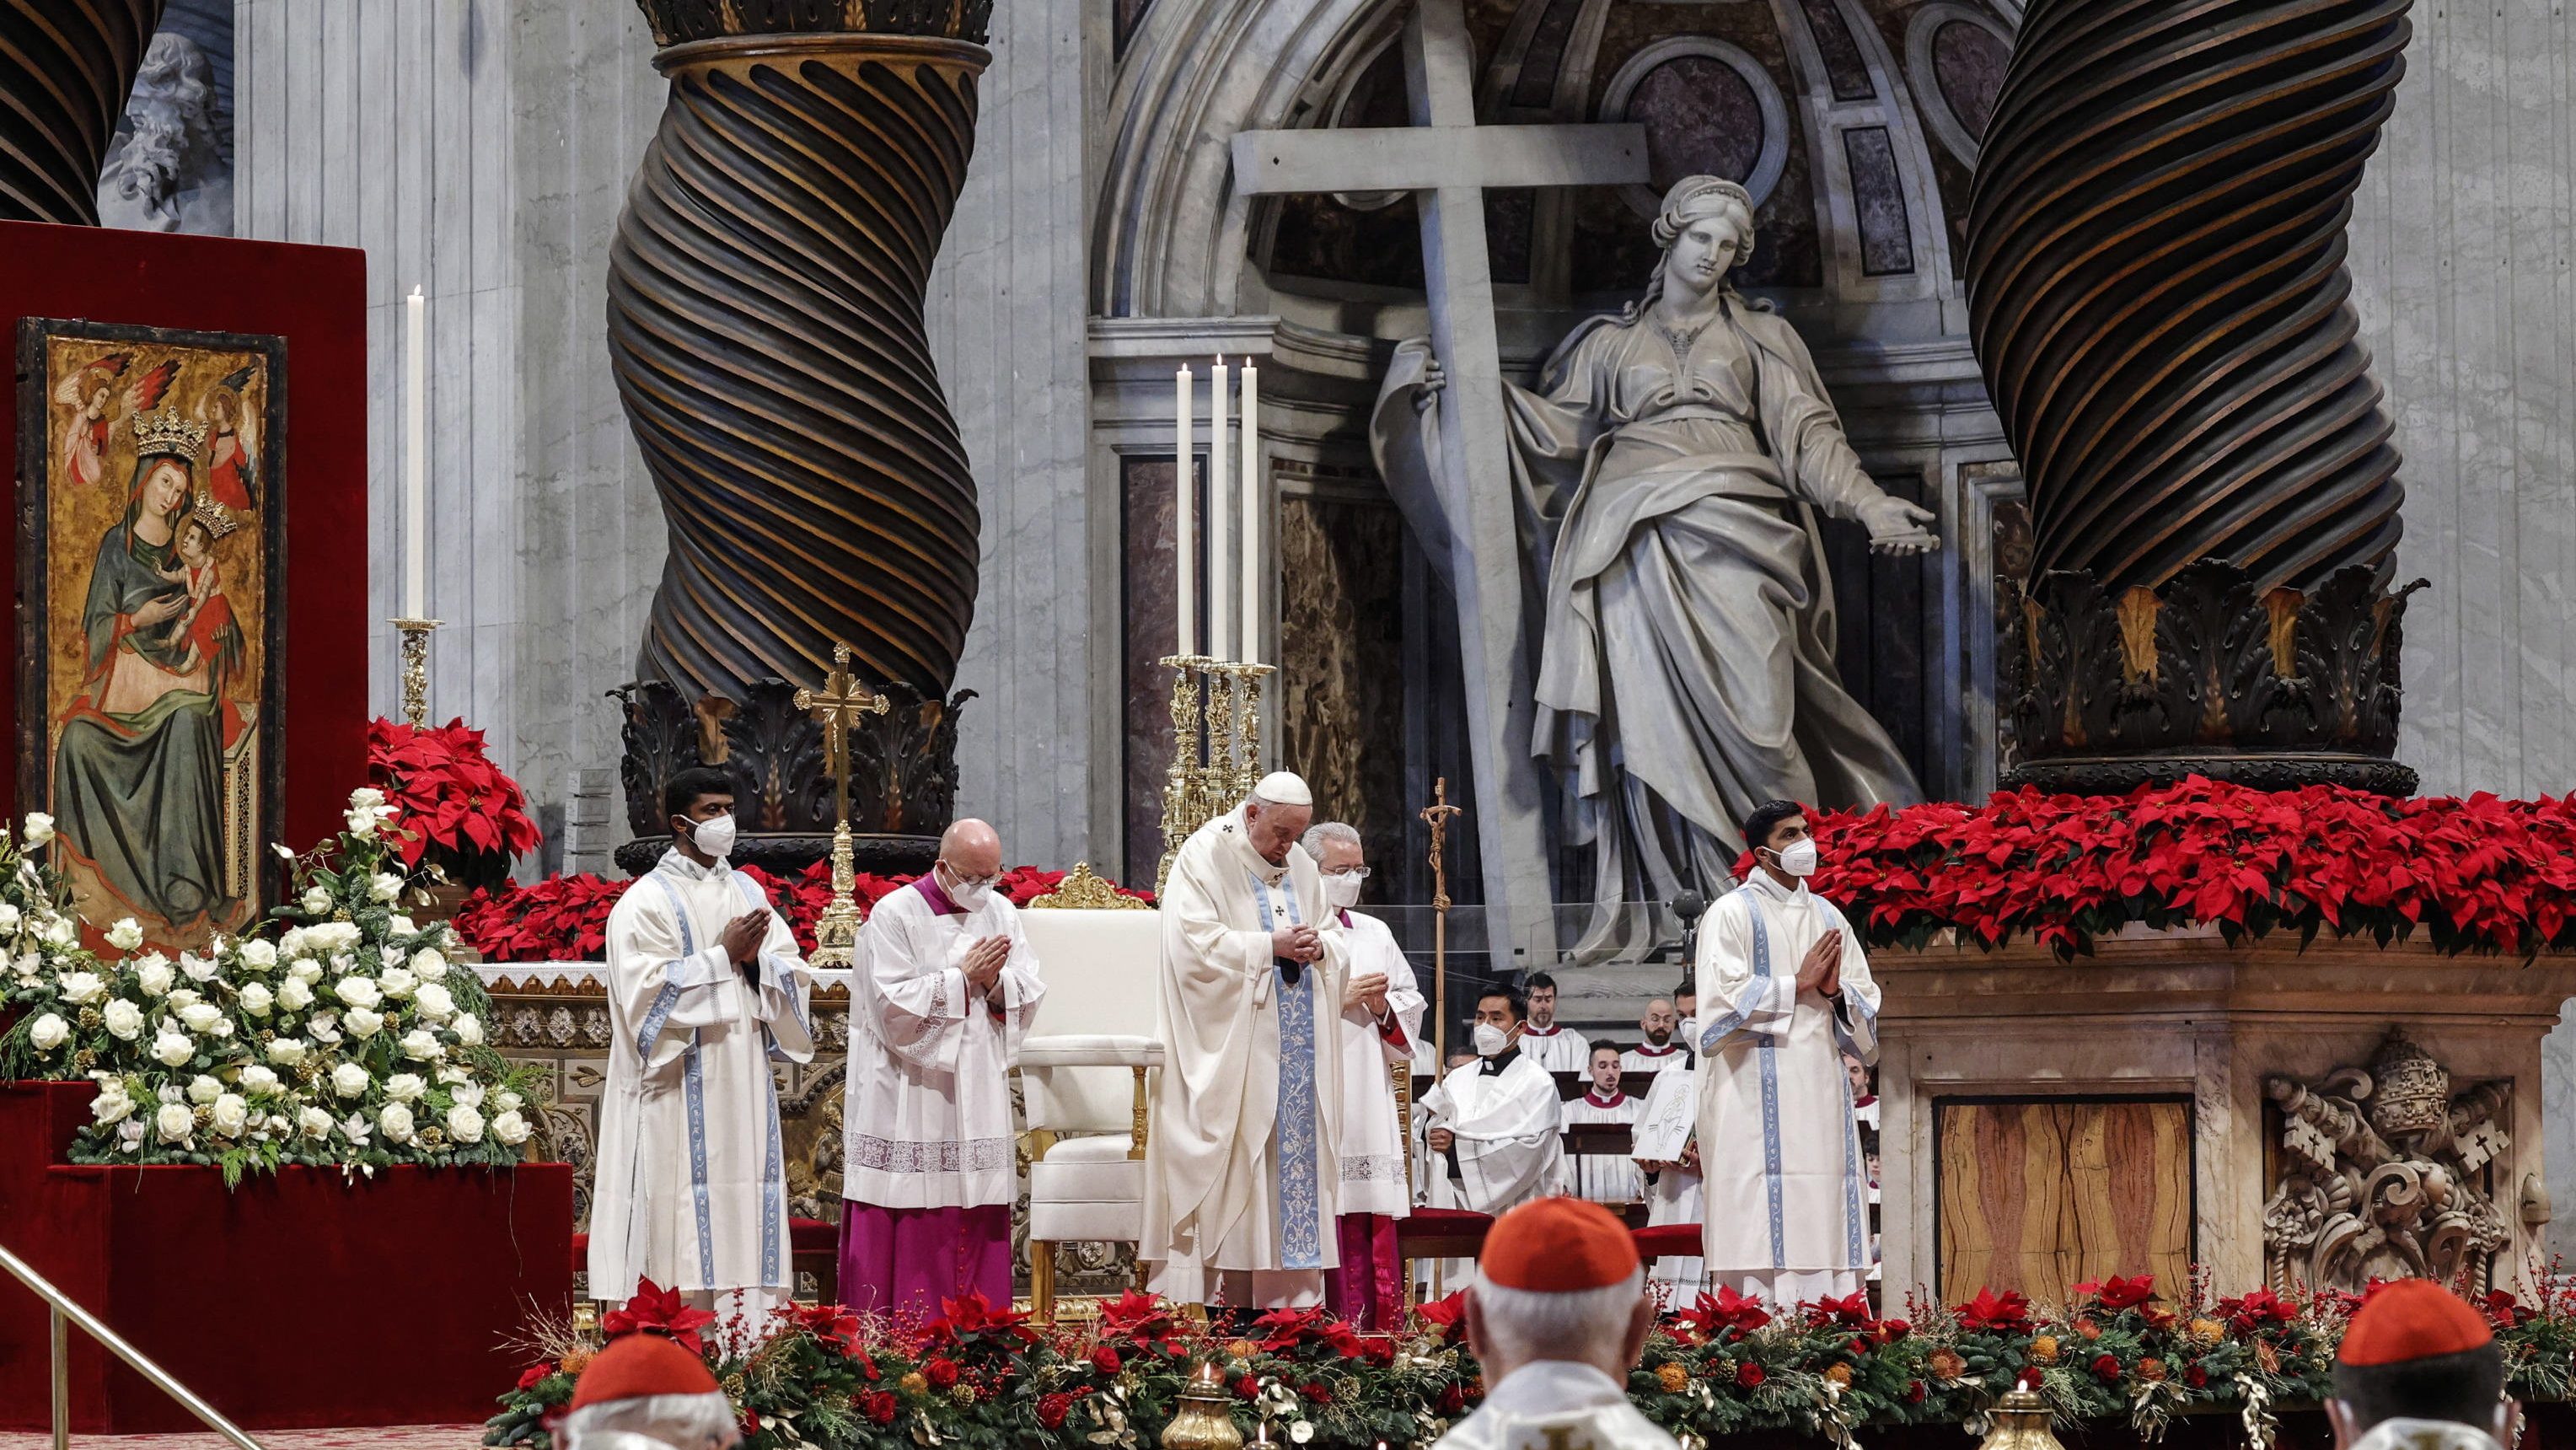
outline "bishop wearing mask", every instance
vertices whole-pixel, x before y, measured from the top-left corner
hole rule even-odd
[[[1321,1303],[1326,1273],[1336,1268],[1343,1108],[1340,1023],[1349,973],[1349,935],[1331,910],[1317,865],[1297,840],[1312,822],[1312,793],[1299,776],[1275,771],[1238,808],[1200,827],[1177,853],[1161,899],[1162,933],[1158,1018],[1166,1053],[1147,1150],[1141,1259],[1149,1266],[1149,1288],[1180,1303],[1209,1303],[1213,1287],[1227,1304],[1287,1307]]]
[[[840,1301],[856,1309],[937,1317],[942,1301],[975,1289],[996,1305],[1010,1301],[1013,1273],[1010,1209],[1016,1192],[1015,1137],[1009,1074],[1045,990],[1014,906],[994,889],[1003,865],[998,834],[985,822],[966,818],[947,828],[931,871],[880,901],[867,918],[854,963],[850,1040],[843,1118],[845,1211],[840,1262]]]

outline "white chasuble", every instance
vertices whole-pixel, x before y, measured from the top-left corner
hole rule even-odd
[[[853,992],[844,1124],[844,1200],[889,1208],[971,1207],[1013,1203],[1017,1187],[1009,1074],[1045,990],[1014,906],[997,892],[971,913],[956,905],[927,875],[879,901],[861,933]],[[1012,943],[997,983],[999,1006],[970,989],[961,961],[978,943],[998,935]]]
[[[1571,1190],[1573,1195],[1606,1204],[1622,1204],[1643,1199],[1645,1184],[1634,1157],[1611,1153],[1579,1152],[1571,1156]],[[1579,1124],[1636,1124],[1644,1101],[1614,1090],[1607,1098],[1591,1092],[1562,1104],[1564,1121],[1569,1127]]]
[[[1384,923],[1361,912],[1340,913],[1349,943],[1351,979],[1381,972],[1387,979],[1388,1022],[1383,1026],[1363,1004],[1344,1009],[1339,1022],[1343,1106],[1338,1161],[1342,1214],[1371,1213],[1403,1218],[1409,1214],[1407,1147],[1394,1090],[1394,1073],[1400,1065],[1408,1072],[1426,1006],[1411,966]]]
[[[1418,1109],[1429,1127],[1449,1129],[1465,1208],[1496,1215],[1520,1203],[1559,1192],[1563,1181],[1562,1104],[1553,1076],[1524,1054],[1515,1049],[1449,1073],[1425,1095]]]
[[[1702,1017],[1699,1126],[1706,1210],[1704,1243],[1712,1282],[1786,1304],[1858,1291],[1870,1263],[1865,1176],[1844,1053],[1874,1061],[1879,997],[1861,942],[1834,907],[1804,888],[1784,889],[1758,870],[1750,883],[1720,898],[1701,924],[1696,972]],[[1798,965],[1814,942],[1836,929],[1842,932],[1839,1001],[1796,989]]]
[[[1327,910],[1314,860],[1293,844],[1283,865],[1271,865],[1251,847],[1239,807],[1196,831],[1177,854],[1160,903],[1162,942],[1158,1019],[1168,1056],[1159,1076],[1147,1150],[1142,1259],[1154,1268],[1148,1287],[1180,1303],[1206,1303],[1212,1270],[1256,1273],[1252,1293],[1272,1305],[1321,1301],[1323,1271],[1335,1267],[1341,1127],[1340,999],[1348,974],[1349,936]],[[1311,925],[1320,932],[1323,956],[1299,967],[1273,960],[1271,932],[1286,925]]]
[[[1524,1054],[1536,1060],[1542,1068],[1552,1073],[1565,1072],[1580,1075],[1587,1070],[1591,1051],[1590,1042],[1581,1032],[1559,1025],[1544,1029],[1526,1027],[1518,1044]]]
[[[639,1278],[688,1292],[789,1288],[793,1284],[780,1121],[771,1061],[811,1061],[810,981],[795,939],[756,883],[721,862],[703,868],[674,850],[627,889],[611,913],[606,932],[607,982],[612,1039],[599,1121],[588,1279],[594,1296],[616,1301],[633,1294]],[[756,987],[730,960],[719,939],[727,922],[753,910],[770,912],[756,962]]]

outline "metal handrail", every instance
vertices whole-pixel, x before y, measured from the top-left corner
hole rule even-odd
[[[68,1450],[70,1439],[70,1407],[67,1322],[75,1324],[205,1425],[242,1450],[263,1450],[259,1443],[58,1289],[7,1248],[0,1245],[0,1265],[48,1304],[50,1337],[52,1450]]]

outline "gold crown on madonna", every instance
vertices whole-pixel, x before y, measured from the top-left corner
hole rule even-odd
[[[206,424],[184,418],[174,409],[165,408],[159,411],[136,414],[132,423],[137,455],[179,457],[193,460],[202,447],[209,430]]]
[[[206,529],[209,542],[220,540],[241,526],[241,519],[223,504],[209,496],[200,494],[195,505],[186,517]]]

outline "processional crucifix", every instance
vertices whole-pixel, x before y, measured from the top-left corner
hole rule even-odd
[[[867,714],[885,715],[890,707],[888,698],[860,686],[849,672],[853,651],[848,644],[835,642],[833,670],[826,675],[821,690],[799,687],[792,700],[797,709],[809,712],[822,725],[827,768],[835,775],[836,823],[832,848],[832,898],[816,924],[816,949],[810,961],[815,965],[847,967],[852,964],[855,935],[862,921],[854,898],[855,880],[852,837],[847,808],[848,736]]]
[[[1472,49],[1460,0],[1418,0],[1403,35],[1411,127],[1238,132],[1233,140],[1234,186],[1241,195],[1411,191],[1420,217],[1433,348],[1449,379],[1440,409],[1441,510],[1453,522],[1450,578],[1454,583],[1475,775],[1488,945],[1496,971],[1545,964],[1513,952],[1553,956],[1555,942],[1542,819],[1544,781],[1532,752],[1534,674],[1517,604],[1521,566],[1483,198],[1486,189],[1618,185],[1650,180],[1642,125],[1476,125]]]

